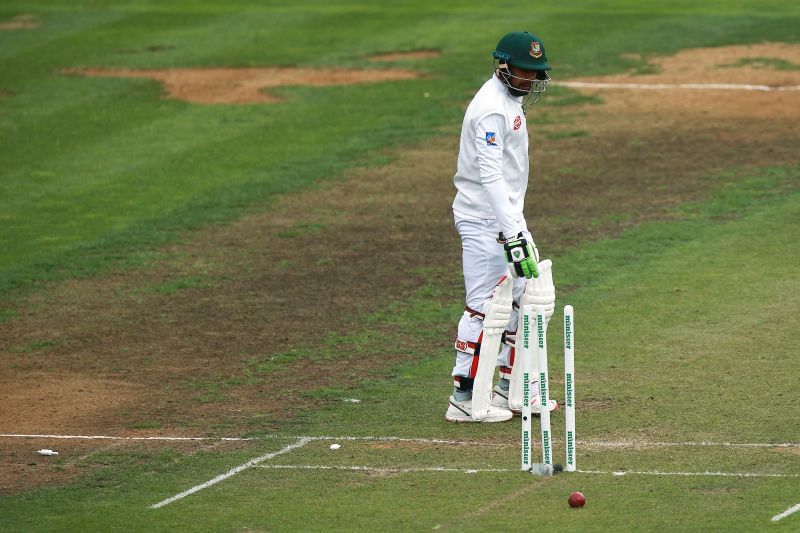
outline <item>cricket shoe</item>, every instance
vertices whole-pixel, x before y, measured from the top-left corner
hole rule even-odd
[[[516,415],[521,415],[521,409],[519,410],[510,408],[508,398],[509,391],[500,387],[499,385],[495,385],[492,397],[492,405],[502,409],[509,410]],[[537,398],[533,400],[531,407],[531,413],[535,416],[540,415],[542,411],[539,399]],[[549,399],[550,412],[558,410],[558,402],[553,399]]]
[[[445,416],[446,420],[452,422],[476,422],[472,417],[472,400],[458,401],[452,396],[449,397],[449,406]],[[487,414],[480,422],[502,422],[510,420],[513,416],[513,413],[507,409],[502,409],[495,406],[491,405]]]

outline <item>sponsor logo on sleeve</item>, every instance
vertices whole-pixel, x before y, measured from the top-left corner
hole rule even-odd
[[[485,134],[485,139],[488,147],[489,146],[497,146],[496,141],[496,133],[494,132],[488,132],[488,130]]]
[[[514,130],[518,130],[521,126],[522,122],[521,118],[518,114],[514,120],[513,127]]]

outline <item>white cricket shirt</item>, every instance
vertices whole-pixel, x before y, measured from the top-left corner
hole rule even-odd
[[[506,86],[494,75],[481,87],[467,108],[462,126],[457,169],[454,180],[457,191],[452,207],[455,212],[463,216],[485,219],[495,219],[506,237],[511,237],[526,229],[523,212],[524,200],[528,182],[529,167],[527,126],[522,106],[522,97],[514,97],[510,95]]]

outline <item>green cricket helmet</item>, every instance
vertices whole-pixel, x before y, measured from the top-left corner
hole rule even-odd
[[[530,32],[512,32],[502,37],[492,55],[495,60],[495,69],[503,83],[509,88],[509,92],[514,96],[529,95],[524,103],[528,103],[531,95],[539,95],[545,91],[547,83],[550,79],[547,71],[551,69],[547,59],[544,45],[541,40]],[[522,69],[536,71],[535,81],[531,85],[531,89],[526,91],[513,87],[511,80],[518,77],[512,75],[509,69],[509,65]]]

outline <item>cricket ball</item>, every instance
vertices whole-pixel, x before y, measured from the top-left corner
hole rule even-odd
[[[579,508],[584,506],[586,502],[585,496],[580,492],[574,492],[569,496],[568,501],[569,505],[573,508]]]

